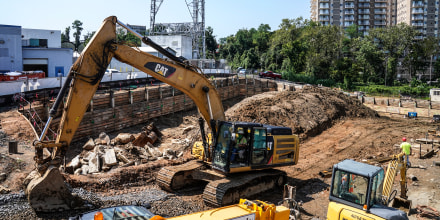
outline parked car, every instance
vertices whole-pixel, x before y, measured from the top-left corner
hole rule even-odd
[[[265,78],[268,77],[266,78],[280,79],[282,78],[281,74],[275,73],[271,71],[263,71],[265,72],[260,72],[259,75],[259,77],[264,78]]]
[[[244,74],[246,73],[246,69],[241,69],[240,68],[239,73]]]

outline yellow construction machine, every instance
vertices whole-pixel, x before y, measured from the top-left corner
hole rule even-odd
[[[187,95],[195,102],[202,117],[199,121],[201,126],[202,142],[194,147],[193,154],[199,159],[174,167],[165,167],[158,173],[158,180],[161,186],[172,191],[197,182],[209,183],[204,190],[204,201],[217,206],[232,204],[240,198],[245,198],[255,194],[285,184],[286,173],[271,168],[296,164],[298,160],[299,140],[290,128],[265,125],[257,123],[235,122],[225,121],[225,116],[220,97],[212,83],[205,77],[199,68],[191,65],[183,59],[175,56],[146,37],[140,35],[118,20],[114,15],[105,19],[101,27],[95,34],[69,72],[67,79],[52,108],[46,125],[38,140],[34,144],[36,152],[37,175],[32,178],[26,189],[26,194],[30,204],[36,211],[54,211],[74,208],[82,203],[81,199],[72,195],[61,175],[59,169],[74,135],[103,76],[112,58],[128,64],[181,91]],[[168,58],[162,59],[118,42],[116,36],[116,24],[125,28],[146,43]],[[59,106],[68,92],[64,106],[57,137],[55,141],[44,141],[46,132]],[[204,125],[205,121],[212,131],[206,136]],[[43,149],[51,150],[51,156],[44,158]]]
[[[388,166],[386,173],[381,167],[371,165],[350,160],[345,160],[333,166],[332,180],[329,197],[330,201],[327,214],[327,219],[331,220],[336,219],[391,219],[395,220],[400,219],[407,219],[411,208],[411,201],[407,199],[407,188],[406,173],[407,167],[404,158],[404,153],[394,155]],[[400,197],[396,195],[398,190],[392,190],[395,177],[398,169],[400,173]],[[388,205],[392,202],[391,207]]]

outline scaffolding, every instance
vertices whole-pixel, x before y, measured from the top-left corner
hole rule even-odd
[[[193,0],[191,1],[185,0],[187,6],[192,18],[192,22],[172,23],[156,23],[156,16],[164,0],[151,0],[150,19],[150,30],[149,35],[183,35],[190,36],[192,40],[193,59],[203,58],[204,59],[206,58],[205,53],[205,0]],[[200,53],[200,49],[202,50]]]

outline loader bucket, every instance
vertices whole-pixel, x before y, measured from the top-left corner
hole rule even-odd
[[[78,196],[74,196],[64,182],[64,179],[57,167],[51,166],[46,171],[43,176],[38,176],[31,180],[26,189],[26,195],[28,199],[30,205],[35,211],[40,212],[53,212],[72,209],[83,204],[83,201]]]
[[[410,213],[412,201],[410,200],[404,199],[400,197],[396,196],[393,201],[392,203],[392,207],[403,211],[407,213],[409,215]]]

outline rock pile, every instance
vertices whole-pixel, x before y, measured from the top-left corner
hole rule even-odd
[[[83,145],[83,151],[69,162],[65,169],[67,173],[79,175],[84,175],[101,172],[106,172],[117,167],[124,167],[146,163],[157,160],[164,159],[175,159],[180,157],[183,155],[183,151],[179,151],[172,147],[167,149],[161,150],[153,145],[163,135],[151,124],[146,127],[144,127],[142,132],[137,134],[125,133],[118,134],[114,139],[110,139],[106,133],[101,133],[98,138],[94,139],[90,138],[88,142]],[[185,140],[174,140],[173,143],[180,145],[190,145],[189,140],[183,139]]]

